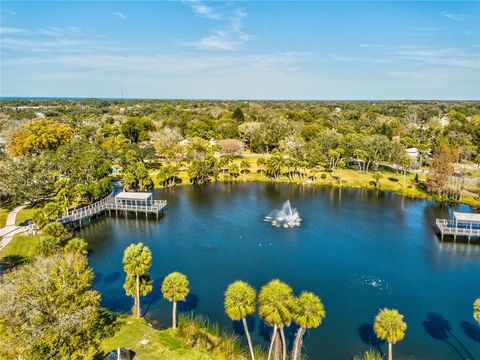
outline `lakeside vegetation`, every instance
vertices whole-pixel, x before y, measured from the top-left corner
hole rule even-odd
[[[0,285],[0,334],[0,354],[7,357],[20,356],[26,359],[55,358],[93,358],[120,346],[129,347],[145,358],[300,359],[305,330],[319,327],[326,313],[320,298],[307,291],[295,296],[290,286],[274,279],[258,292],[245,282],[232,283],[225,293],[225,315],[244,324],[248,347],[242,346],[238,338],[221,330],[207,319],[196,316],[180,316],[176,322],[176,303],[183,300],[189,292],[188,278],[176,272],[165,279],[160,290],[148,274],[153,259],[149,249],[140,244],[126,248],[123,264],[126,275],[124,289],[133,299],[133,316],[120,318],[100,308],[100,294],[92,289],[93,273],[88,266],[87,243],[55,220],[69,209],[96,201],[111,192],[114,181],[120,180],[129,191],[140,191],[183,184],[201,184],[216,181],[265,181],[372,189],[397,192],[407,196],[480,205],[479,174],[480,104],[475,102],[397,102],[387,103],[133,101],[132,101],[68,100],[28,101],[2,101],[0,120],[1,147],[0,152],[0,196],[3,204],[30,204],[17,215],[17,225],[32,218],[41,234],[30,236],[17,236],[0,253],[5,272]],[[141,297],[152,291],[161,291],[166,300],[172,302],[172,330],[155,330],[141,319]],[[374,322],[375,335],[387,341],[390,360],[393,345],[405,336],[406,326],[402,315],[393,309],[383,309]],[[268,350],[253,346],[245,319],[257,311],[260,318],[273,329]],[[283,329],[293,323],[299,326],[293,344],[287,344]],[[473,305],[475,320],[480,320],[478,300]],[[377,353],[365,353],[362,358],[382,358]],[[410,156],[406,148],[418,149],[418,155]],[[9,210],[5,206],[0,214],[2,222]]]
[[[7,175],[0,179],[0,197],[15,203],[43,204],[52,201],[58,203],[64,210],[97,200],[110,192],[112,178],[121,179],[127,189],[141,191],[157,186],[224,181],[274,181],[386,190],[412,196],[452,202],[460,201],[476,206],[480,205],[479,181],[480,104],[476,102],[287,102],[265,102],[118,100],[3,100],[0,104],[0,170]]]

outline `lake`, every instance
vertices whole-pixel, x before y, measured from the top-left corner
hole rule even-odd
[[[123,250],[131,243],[142,242],[151,249],[153,256],[151,274],[154,280],[154,291],[142,300],[142,308],[148,321],[161,328],[169,326],[171,321],[171,304],[162,298],[160,291],[161,281],[169,272],[178,271],[188,275],[192,293],[179,310],[203,314],[227,328],[241,334],[241,326],[229,320],[223,311],[223,294],[228,284],[236,280],[245,280],[258,289],[271,279],[278,278],[289,284],[297,295],[303,290],[314,291],[322,300],[328,313],[320,327],[306,333],[304,345],[311,359],[351,359],[353,355],[372,347],[386,351],[386,346],[372,335],[372,322],[379,309],[386,307],[397,308],[405,317],[408,327],[405,339],[394,346],[394,358],[399,359],[480,359],[480,329],[472,318],[472,303],[480,294],[480,246],[439,242],[434,229],[435,217],[446,218],[453,209],[428,201],[407,199],[394,194],[373,191],[265,183],[223,183],[155,190],[155,198],[168,200],[168,209],[160,220],[120,216],[102,218],[83,228],[78,235],[89,241],[91,250],[89,261],[96,274],[94,287],[102,293],[102,304],[112,310],[129,312],[134,300],[125,295],[123,287],[125,276],[122,265]],[[298,209],[303,220],[300,227],[286,229],[274,227],[262,219],[273,209],[280,208],[287,199]],[[267,345],[270,330],[256,316],[249,320],[255,343]],[[458,206],[460,210],[469,211],[468,207]],[[293,327],[287,334],[292,339]]]

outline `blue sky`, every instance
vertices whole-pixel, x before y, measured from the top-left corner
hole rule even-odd
[[[480,99],[480,1],[427,2],[399,1],[384,2],[262,1],[218,2],[191,0],[187,1],[114,1],[1,1],[1,44],[1,96],[121,97],[122,85],[125,97],[149,98],[283,99]]]

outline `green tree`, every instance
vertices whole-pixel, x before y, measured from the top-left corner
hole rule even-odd
[[[140,304],[140,295],[145,296],[152,290],[152,281],[149,276],[148,272],[151,266],[152,260],[151,252],[148,247],[144,246],[141,242],[137,244],[132,244],[125,249],[123,260],[124,270],[127,274],[124,288],[127,294],[134,297],[134,301],[133,314],[138,317],[141,317]]]
[[[229,285],[225,293],[224,305],[225,311],[229,318],[236,321],[242,321],[247,339],[252,360],[255,359],[253,347],[246,320],[247,316],[254,313],[256,308],[256,292],[254,288],[247,283],[242,281],[237,281]]]
[[[87,249],[88,245],[86,241],[80,238],[74,238],[70,240],[69,240],[65,246],[64,248],[66,252],[70,252],[77,253],[84,255],[87,255],[88,251]]]
[[[286,345],[284,333],[284,326],[288,326],[292,320],[295,301],[291,288],[286,284],[277,279],[275,279],[263,286],[259,294],[258,302],[259,304],[259,315],[261,319],[271,326],[273,326],[273,332],[268,354],[268,359],[270,359],[274,344],[277,334],[277,330],[280,329],[282,344],[282,348],[283,360],[286,360]]]
[[[473,305],[473,311],[474,309],[473,315],[475,320],[480,323],[480,298],[479,298],[477,299],[476,299]]]
[[[281,173],[282,168],[284,164],[284,160],[280,153],[276,148],[272,153],[273,156],[266,160],[266,173],[270,176],[274,178],[276,180],[278,179]]]
[[[60,253],[47,258],[38,258],[31,264],[26,265],[4,274],[0,283],[0,329],[0,357],[30,359],[92,359],[98,348],[99,331],[102,331],[99,320],[99,310],[100,294],[92,289],[93,273],[88,267],[87,258],[81,255],[70,253]]]
[[[148,118],[130,117],[121,126],[121,131],[123,135],[133,143],[138,143],[144,141],[148,139],[148,132],[153,129],[153,124]]]
[[[178,166],[173,165],[169,164],[165,164],[159,168],[157,175],[157,179],[159,183],[163,186],[167,186],[171,184],[171,183],[175,184],[175,182],[179,174],[179,170]]]
[[[375,187],[378,188],[380,184],[380,180],[384,177],[383,176],[379,171],[376,171],[372,176],[374,180]]]
[[[165,299],[173,303],[172,312],[172,326],[175,330],[177,326],[176,316],[177,311],[177,301],[185,301],[186,298],[189,292],[189,283],[188,279],[184,274],[177,272],[173,272],[165,277],[162,283],[161,290],[163,295]]]
[[[144,191],[152,187],[153,183],[146,168],[144,163],[140,161],[128,166],[123,173],[123,182],[125,186],[128,190],[135,190]]]
[[[244,115],[241,109],[237,107],[234,111],[232,115],[232,118],[238,122],[243,122],[245,120]]]
[[[293,321],[300,326],[296,334],[292,354],[292,359],[297,360],[300,356],[302,345],[302,340],[305,333],[308,329],[315,328],[320,325],[326,314],[324,307],[319,297],[310,292],[303,292],[296,301],[296,305],[293,314]]]
[[[244,181],[246,180],[245,175],[246,177],[246,173],[250,171],[251,166],[249,161],[245,159],[243,159],[240,163],[240,169],[243,175],[243,179]]]
[[[389,309],[385,308],[380,311],[376,317],[374,323],[374,330],[379,339],[386,340],[388,343],[388,360],[392,360],[392,345],[404,338],[407,327],[406,323],[403,320],[404,316],[395,309]]]
[[[67,234],[67,230],[61,223],[57,222],[52,222],[48,224],[42,229],[42,233],[47,236],[51,236],[60,241],[64,240]]]
[[[54,202],[50,202],[45,205],[42,209],[35,212],[33,216],[33,220],[35,224],[39,229],[43,229],[47,224],[54,222],[62,216],[62,208],[60,204]]]

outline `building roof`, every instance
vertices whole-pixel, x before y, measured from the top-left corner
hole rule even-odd
[[[148,192],[127,192],[123,191],[121,192],[115,196],[116,199],[127,200],[137,200],[135,201],[147,200],[151,198],[152,194]]]
[[[453,214],[455,219],[458,221],[463,222],[469,222],[480,223],[480,214],[471,213],[455,212]]]

